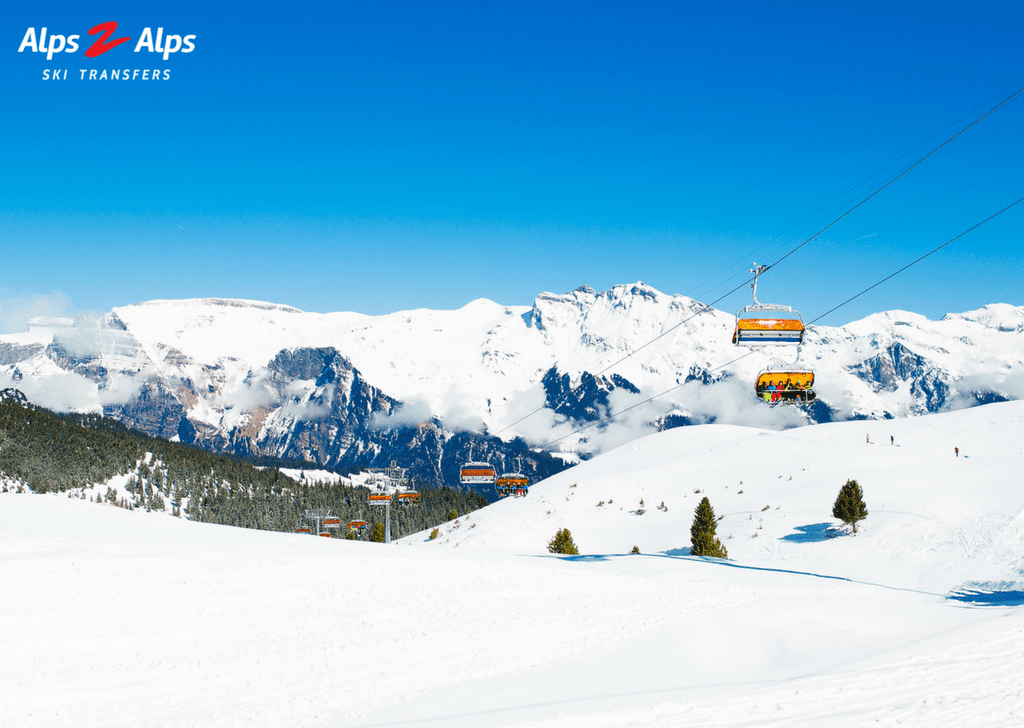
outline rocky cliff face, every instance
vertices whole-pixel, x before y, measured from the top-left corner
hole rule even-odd
[[[908,385],[912,399],[914,400],[916,413],[939,411],[949,403],[950,387],[944,380],[943,372],[935,363],[911,351],[902,342],[897,342],[885,348],[882,352],[849,368],[876,392],[896,392],[901,386]]]

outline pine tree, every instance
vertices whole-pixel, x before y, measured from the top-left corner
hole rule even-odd
[[[716,519],[708,497],[705,496],[695,510],[695,514],[691,529],[691,554],[697,556],[710,556],[720,558],[728,558],[727,551],[716,536]]]
[[[832,512],[834,517],[841,520],[852,527],[855,534],[857,529],[857,522],[867,517],[868,511],[863,499],[862,487],[854,480],[848,480],[841,489],[835,501]]]
[[[579,551],[573,540],[570,532],[566,527],[558,531],[553,539],[549,542],[548,547],[549,552],[557,554],[578,555]]]
[[[370,542],[383,543],[385,542],[385,525],[379,522],[375,522],[370,530],[369,539]]]

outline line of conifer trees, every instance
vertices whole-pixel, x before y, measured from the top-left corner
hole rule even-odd
[[[126,507],[166,511],[198,521],[265,530],[293,531],[303,523],[307,509],[326,508],[346,526],[352,520],[363,520],[370,524],[383,520],[383,512],[368,505],[366,488],[302,479],[295,481],[274,468],[260,467],[241,458],[215,454],[195,447],[151,437],[108,418],[89,414],[58,414],[45,409],[10,401],[0,401],[0,477],[23,484],[35,493],[84,491],[126,474],[128,496],[119,496],[112,487],[96,497]],[[393,507],[391,517],[393,539],[446,522],[452,510],[461,516],[486,504],[486,498],[472,491],[441,487],[420,489],[420,503]]]

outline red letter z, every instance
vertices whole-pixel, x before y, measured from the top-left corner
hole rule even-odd
[[[131,39],[130,37],[125,37],[108,42],[108,40],[114,33],[118,25],[116,21],[109,21],[95,26],[88,31],[89,35],[96,35],[97,33],[104,32],[101,38],[97,39],[85,52],[85,56],[91,58],[96,57]]]

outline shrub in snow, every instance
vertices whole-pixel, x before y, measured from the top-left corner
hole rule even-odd
[[[439,535],[439,528],[435,527],[431,532],[429,538],[429,540],[433,540],[437,538]]]
[[[453,509],[448,512],[446,520],[449,521],[454,520],[458,518],[458,514],[456,510]]]
[[[640,550],[638,546],[634,545],[629,553],[632,554],[641,554]]]
[[[721,558],[728,558],[727,551],[716,536],[716,519],[708,497],[704,496],[695,510],[694,520],[691,527],[691,554],[699,556],[709,556]]]
[[[579,551],[572,538],[570,531],[564,527],[558,531],[553,539],[549,542],[548,547],[549,552],[559,554],[578,555]]]
[[[841,489],[833,506],[833,516],[852,526],[854,534],[856,531],[857,522],[867,517],[868,511],[863,499],[863,493],[861,487],[856,480],[848,480]]]

